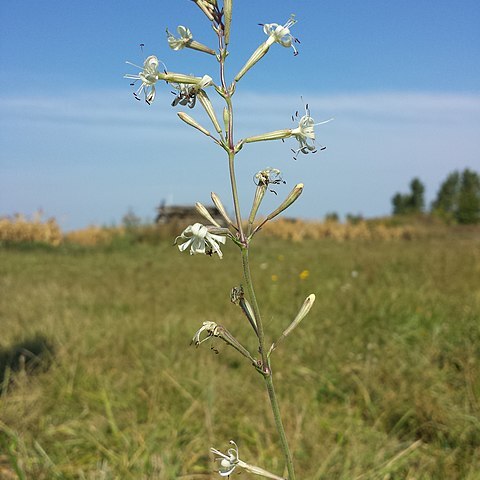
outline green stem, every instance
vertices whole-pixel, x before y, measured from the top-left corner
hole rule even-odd
[[[288,442],[283,425],[277,398],[276,395],[273,384],[273,378],[271,373],[269,376],[265,376],[265,380],[270,401],[275,422],[280,438],[281,445],[283,450],[286,462],[289,480],[295,480],[295,475],[293,463],[293,459],[289,447]]]
[[[285,458],[288,472],[289,480],[296,480],[294,469],[292,456],[289,447],[283,424],[277,399],[273,384],[273,379],[269,361],[265,349],[265,341],[262,321],[260,312],[254,289],[249,265],[248,250],[248,246],[242,249],[242,259],[244,274],[244,278],[246,286],[254,312],[258,330],[259,350],[262,360],[262,369],[276,426],[280,439],[281,445]]]
[[[233,107],[231,97],[232,93],[228,89],[225,81],[224,66],[226,56],[226,52],[224,48],[224,37],[219,32],[220,62],[220,74],[222,87],[228,111],[229,119],[226,135],[228,156],[229,160],[229,171],[235,214],[240,242],[246,246],[246,238],[243,229],[236,181],[234,165],[235,157],[233,130]]]
[[[234,206],[236,220],[238,231],[239,239],[242,244],[246,245],[246,238],[243,229],[240,209],[239,202],[234,166],[235,154],[231,149],[228,153],[229,159],[229,169],[231,186]]]
[[[242,259],[244,278],[246,287],[254,313],[257,326],[257,330],[259,345],[259,350],[262,360],[262,368],[267,375],[269,372],[269,368],[268,359],[265,350],[265,344],[263,324],[253,285],[249,263],[249,251],[248,246],[242,249]]]

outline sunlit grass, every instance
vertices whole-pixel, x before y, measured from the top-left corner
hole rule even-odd
[[[230,288],[241,282],[237,250],[227,247],[224,259],[183,256],[167,242],[157,246],[141,245],[110,248],[81,249],[69,247],[0,250],[0,347],[4,352],[33,338],[44,338],[49,350],[42,353],[36,369],[28,358],[7,365],[0,397],[0,478],[51,479],[213,479],[209,446],[224,449],[231,438],[240,446],[241,458],[281,474],[282,465],[272,415],[265,406],[263,382],[244,358],[220,342],[202,344],[198,350],[188,345],[194,333],[205,319],[226,325],[253,353],[255,342],[239,309],[229,302]],[[480,253],[478,240],[466,237],[407,241],[305,241],[298,243],[269,239],[250,253],[267,331],[274,341],[296,313],[306,296],[315,292],[317,300],[310,314],[273,355],[274,373],[288,435],[292,442],[299,479],[476,479],[480,470]]]

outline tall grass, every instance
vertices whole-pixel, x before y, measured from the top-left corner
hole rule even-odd
[[[233,431],[245,459],[252,458],[266,468],[277,472],[281,463],[275,445],[277,436],[271,415],[265,407],[263,384],[247,372],[251,367],[222,343],[214,343],[211,352],[200,354],[188,343],[202,321],[211,320],[224,324],[240,338],[247,339],[248,324],[229,300],[230,288],[240,281],[235,249],[227,247],[224,259],[180,256],[167,241],[155,246],[145,244],[112,248],[0,249],[0,349],[6,353],[34,338],[43,338],[48,348],[37,360],[26,350],[20,352],[20,361],[5,363],[0,398],[0,478],[51,479],[214,479],[208,447],[228,442]],[[292,441],[298,476],[305,479],[478,479],[480,468],[480,254],[478,239],[463,238],[420,239],[412,242],[305,240],[296,243],[270,238],[253,251],[256,283],[270,329],[280,334],[310,291],[317,295],[315,307],[296,333],[279,347],[289,352],[276,359],[276,375],[282,377],[279,391],[287,432]],[[293,297],[297,302],[285,304],[284,299]]]
[[[11,218],[7,217],[0,217],[0,245],[4,244],[21,243],[40,243],[54,246],[58,246],[62,241],[62,233],[58,224],[53,217],[43,221],[41,212],[36,212],[31,219],[21,214],[16,215]]]

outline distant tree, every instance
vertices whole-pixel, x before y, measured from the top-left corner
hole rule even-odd
[[[410,184],[411,194],[409,200],[409,207],[411,212],[418,213],[423,212],[425,207],[425,198],[424,200],[425,187],[418,178],[414,178]]]
[[[466,168],[461,174],[457,171],[451,173],[441,185],[436,198],[432,205],[432,212],[446,219],[454,220],[459,223],[466,224],[480,223],[480,178],[479,174]]]
[[[424,196],[425,188],[421,181],[418,178],[414,178],[410,184],[411,194],[404,194],[396,193],[392,199],[393,211],[393,215],[400,215],[420,213],[424,211],[425,203]]]
[[[393,215],[401,215],[407,213],[407,195],[403,195],[399,193],[396,193],[392,199],[393,211]]]
[[[471,224],[480,223],[480,176],[475,172],[467,169],[462,173],[458,204],[458,209],[456,214],[456,218],[459,223],[466,224]]]
[[[332,222],[338,222],[339,220],[339,215],[335,212],[330,212],[325,215],[325,221]]]
[[[351,224],[354,225],[355,225],[363,221],[363,217],[362,214],[356,214],[347,213],[346,216],[346,221]]]
[[[448,175],[447,179],[442,183],[438,192],[436,200],[432,204],[432,212],[436,213],[446,218],[454,218],[456,209],[458,204],[458,200],[460,187],[460,174],[457,170]]]

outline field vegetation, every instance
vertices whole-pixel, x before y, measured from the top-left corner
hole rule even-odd
[[[474,234],[480,231],[478,225],[448,225],[437,216],[419,214],[368,219],[364,219],[360,216],[349,216],[345,222],[339,222],[337,214],[331,214],[323,221],[282,218],[269,222],[263,227],[262,232],[265,236],[298,242],[308,239],[318,240],[323,239],[333,239],[339,241],[356,239],[363,240],[393,240],[432,237],[446,237],[452,234]],[[0,246],[39,244],[52,246],[73,245],[86,247],[123,245],[137,243],[157,244],[161,240],[173,240],[185,227],[185,222],[175,220],[162,224],[143,222],[135,215],[135,223],[127,219],[117,226],[102,226],[92,225],[81,229],[63,232],[54,218],[44,219],[38,211],[31,219],[21,215],[0,218]],[[196,221],[203,221],[200,215]]]
[[[11,243],[0,250],[0,479],[50,480],[55,479],[180,479],[203,480],[216,478],[208,451],[211,446],[224,450],[233,434],[243,458],[280,473],[281,467],[274,424],[266,405],[262,380],[250,372],[250,364],[221,342],[205,343],[198,350],[188,344],[205,319],[221,323],[248,345],[248,324],[229,300],[230,289],[241,281],[236,248],[226,247],[224,259],[181,256],[170,242],[151,237],[148,242],[115,242],[88,248],[64,242],[55,247]],[[479,479],[480,466],[480,253],[478,232],[466,231],[453,234],[406,239],[359,238],[341,241],[308,237],[287,240],[270,235],[252,249],[254,274],[269,330],[280,334],[309,293],[316,293],[316,304],[299,329],[278,348],[286,351],[275,359],[280,401],[300,478],[312,480],[330,479]]]

